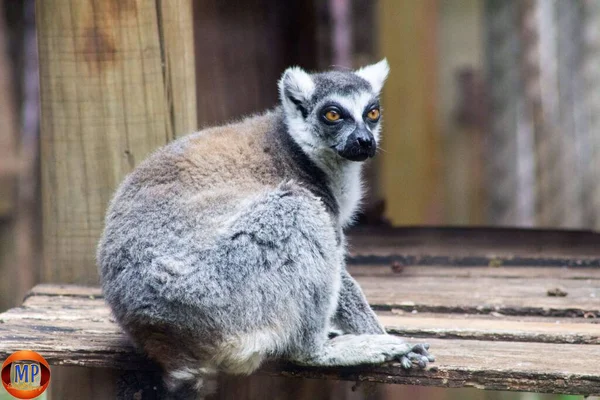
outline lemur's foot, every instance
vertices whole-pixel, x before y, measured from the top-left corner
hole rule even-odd
[[[420,368],[423,369],[427,366],[428,362],[435,362],[435,357],[428,352],[429,344],[417,344],[412,347],[410,352],[400,357],[400,362],[403,368],[407,369],[411,369],[414,363]]]
[[[415,363],[419,368],[425,368],[428,362],[433,362],[434,358],[427,350],[430,346],[426,344],[410,344],[395,336],[386,334],[376,335],[359,335],[347,334],[327,340],[321,349],[314,353],[300,356],[291,360],[301,365],[330,367],[341,366],[350,366],[372,364],[380,364],[388,362],[400,361],[402,367],[408,369]]]

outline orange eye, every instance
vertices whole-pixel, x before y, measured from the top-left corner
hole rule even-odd
[[[326,119],[333,122],[337,121],[340,119],[340,115],[337,111],[331,110],[329,110],[325,115]]]
[[[380,110],[376,108],[371,110],[370,110],[367,115],[368,119],[369,119],[373,121],[377,121],[379,119],[380,115]]]

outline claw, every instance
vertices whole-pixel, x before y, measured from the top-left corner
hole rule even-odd
[[[411,351],[400,358],[400,361],[404,369],[408,369],[412,368],[413,364],[418,365],[422,369],[426,367],[429,359],[425,356]]]

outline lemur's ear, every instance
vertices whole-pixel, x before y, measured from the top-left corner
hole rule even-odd
[[[377,63],[361,68],[355,72],[357,75],[368,81],[371,85],[374,91],[378,93],[380,92],[387,77],[390,69],[386,57]]]
[[[307,117],[307,111],[306,104],[311,97],[315,89],[315,85],[312,79],[308,73],[299,67],[289,67],[283,74],[279,82],[279,92],[281,102],[287,112],[300,112],[305,119]]]

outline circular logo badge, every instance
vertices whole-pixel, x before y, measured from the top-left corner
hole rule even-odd
[[[50,369],[48,363],[40,354],[27,350],[14,352],[3,362],[0,372],[2,384],[8,393],[19,399],[32,399],[42,394],[46,389],[50,381]]]

